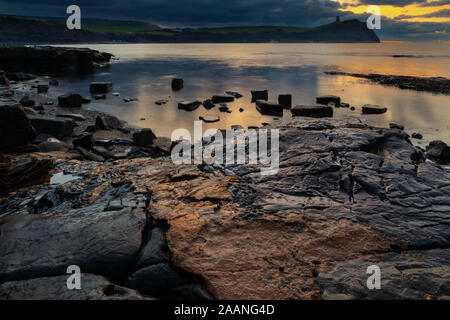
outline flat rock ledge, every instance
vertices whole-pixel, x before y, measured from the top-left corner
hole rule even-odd
[[[72,72],[89,73],[94,71],[98,68],[108,65],[113,55],[107,53],[85,48],[75,48],[44,46],[15,46],[7,47],[0,47],[0,69],[9,72],[13,72],[22,71],[35,73]]]
[[[156,297],[242,299],[447,299],[450,295],[449,259],[450,223],[450,168],[424,160],[423,153],[412,145],[407,135],[398,130],[369,127],[358,120],[311,119],[298,117],[291,120],[274,122],[270,127],[280,129],[280,169],[276,175],[262,176],[258,166],[243,165],[229,166],[175,166],[170,162],[144,158],[103,163],[68,160],[55,167],[67,173],[81,176],[80,180],[58,186],[40,185],[8,197],[9,216],[0,221],[0,298],[14,298],[37,292],[29,283],[39,278],[64,276],[68,265],[79,264],[82,272],[104,277],[115,286],[129,290],[131,296]],[[366,287],[367,269],[371,264],[381,267],[381,290],[372,291]],[[56,289],[49,287],[37,291],[44,297],[52,296]],[[102,299],[101,294],[94,294],[85,298]]]

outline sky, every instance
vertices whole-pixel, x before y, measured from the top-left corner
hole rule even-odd
[[[376,5],[380,7],[382,19],[381,30],[376,31],[382,40],[433,40],[450,41],[450,0],[67,0],[0,0],[0,14],[34,16],[47,16],[56,17],[67,16],[66,11],[67,6],[74,4],[80,6],[82,17],[130,20],[140,20],[166,27],[202,27],[252,25],[275,25],[309,27],[319,26],[334,21],[336,16],[340,15],[342,20],[355,18],[363,21],[368,18],[367,9],[369,5]]]

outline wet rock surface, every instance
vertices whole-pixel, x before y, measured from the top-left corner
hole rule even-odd
[[[14,72],[21,71],[37,73],[42,72],[59,72],[63,71],[67,72],[86,73],[90,73],[103,66],[108,65],[112,56],[111,54],[89,49],[77,48],[53,47],[48,46],[6,47],[4,46],[0,48],[0,69],[10,72]],[[9,80],[29,80],[20,77],[8,76]]]
[[[67,290],[67,276],[62,276],[39,278],[29,280],[13,281],[0,285],[0,299],[17,300],[141,300],[144,298],[137,291],[112,284],[110,281],[103,277],[90,274],[81,274],[82,285],[81,290]]]
[[[23,108],[15,102],[11,101],[5,103],[0,100],[0,148],[7,148],[21,146],[31,142],[36,136],[36,132],[29,120]]]
[[[77,125],[61,142],[52,134],[41,132],[21,156],[0,154],[0,178],[3,186],[10,186],[0,194],[0,299],[60,298],[66,299],[142,299],[150,296],[159,298],[222,299],[444,299],[448,296],[450,184],[449,167],[425,159],[426,153],[412,145],[407,134],[395,127],[388,129],[371,127],[355,119],[345,121],[306,118],[301,115],[289,120],[278,121],[264,127],[280,129],[280,168],[275,175],[261,176],[259,165],[220,166],[173,165],[162,139],[146,133],[144,146],[139,146],[130,138],[139,131],[124,126],[117,118],[81,109],[75,112],[83,117],[72,120],[54,119],[62,110],[55,104],[45,106],[45,117],[54,121],[71,121]],[[65,289],[66,268],[73,264],[81,266],[88,290],[75,293]],[[382,291],[370,292],[365,285],[367,266],[380,265],[382,273]],[[436,143],[427,153],[442,155],[449,147]],[[72,149],[73,142],[86,136],[88,145],[75,143],[77,150]],[[3,89],[2,98],[13,99],[7,88]],[[44,98],[30,97],[42,104]]]

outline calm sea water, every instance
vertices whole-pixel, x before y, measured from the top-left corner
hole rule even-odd
[[[89,84],[93,81],[109,81],[114,83],[114,92],[120,92],[120,97],[108,95],[107,100],[94,101],[85,107],[114,114],[134,126],[152,128],[157,135],[170,136],[172,131],[177,128],[193,129],[193,121],[204,115],[220,115],[221,122],[212,124],[204,124],[204,128],[228,128],[233,125],[250,126],[259,126],[264,122],[270,122],[274,118],[261,115],[251,102],[250,89],[269,89],[269,100],[276,101],[279,93],[289,93],[293,95],[293,104],[315,104],[315,96],[332,94],[340,96],[344,102],[356,107],[356,112],[345,109],[336,109],[335,118],[360,117],[375,125],[386,126],[393,122],[405,125],[407,133],[421,132],[424,136],[423,144],[434,139],[441,139],[450,142],[450,96],[405,90],[373,84],[366,80],[343,76],[329,76],[323,72],[336,70],[350,72],[424,76],[431,77],[438,76],[450,78],[450,43],[393,43],[371,44],[272,44],[132,44],[88,45],[82,46],[112,53],[119,59],[109,68],[89,77],[63,79],[58,91],[65,92],[69,91],[89,95]],[[220,113],[217,107],[209,111],[201,107],[193,112],[179,110],[176,105],[179,101],[196,99],[205,100],[215,94],[222,94],[226,91],[238,91],[245,97],[228,104],[233,113]],[[361,107],[365,104],[376,104],[388,107],[386,115],[361,116]],[[176,93],[171,90],[170,82],[173,77],[182,77],[186,83],[184,89]],[[164,106],[156,106],[154,101],[167,97],[170,101]],[[138,102],[124,103],[124,97],[139,98]],[[392,58],[397,54],[415,56],[406,58]],[[285,111],[284,117],[291,117],[290,111]],[[239,108],[244,108],[244,112],[239,112]]]

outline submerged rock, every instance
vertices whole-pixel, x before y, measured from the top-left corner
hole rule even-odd
[[[298,105],[291,109],[292,115],[295,117],[301,116],[302,117],[323,118],[326,117],[333,117],[333,108],[328,106],[310,106]]]
[[[178,91],[182,89],[184,85],[184,80],[179,78],[173,78],[171,84],[172,88],[172,90],[177,91]]]
[[[268,115],[282,116],[283,114],[283,106],[277,103],[271,102],[266,102],[261,100],[257,100],[256,103],[257,109],[261,114]]]
[[[203,101],[203,103],[202,103],[205,108],[209,110],[210,109],[214,108],[215,106],[215,105],[212,101],[211,99],[206,99],[208,100]]]
[[[213,96],[211,100],[213,104],[224,103],[233,102],[235,98],[232,96],[217,95]]]
[[[390,129],[395,129],[402,130],[402,131],[406,128],[402,125],[401,125],[394,123],[390,123],[389,125]]]
[[[337,96],[330,95],[328,96],[321,96],[316,98],[316,103],[320,104],[327,105],[331,102],[338,106],[341,104],[341,98]]]
[[[49,89],[49,86],[47,85],[38,85],[37,89],[37,93],[47,93]]]
[[[113,84],[110,82],[95,82],[90,84],[90,92],[96,94],[102,94],[110,92],[113,88]]]
[[[268,90],[255,90],[251,91],[252,98],[252,102],[256,102],[258,100],[263,100],[267,101],[268,99]]]
[[[278,103],[284,107],[290,109],[292,106],[292,95],[290,94],[280,94],[278,98]]]
[[[78,94],[73,94],[69,93],[69,94],[62,95],[58,97],[59,106],[62,107],[74,108],[78,108],[82,106],[83,101],[82,97]]]
[[[169,99],[162,99],[155,101],[155,104],[158,105],[163,105],[167,104],[168,100]]]
[[[450,161],[450,147],[445,143],[441,141],[433,141],[427,146],[426,151],[427,149],[427,155],[433,158],[446,162]]]
[[[224,92],[228,95],[229,95],[235,98],[235,99],[239,99],[243,97],[243,95],[237,92],[231,91],[228,91]]]
[[[179,103],[178,104],[178,108],[181,109],[188,111],[193,111],[197,109],[202,103],[199,101],[184,101]]]
[[[220,104],[219,109],[220,112],[230,112],[229,108],[227,104]]]
[[[367,104],[362,107],[362,113],[365,114],[382,114],[387,112],[387,108],[378,106],[379,105],[373,105]]]
[[[413,133],[412,136],[412,138],[420,140],[423,139],[423,135],[420,133]]]

